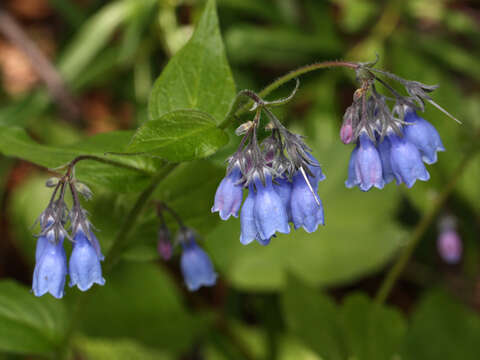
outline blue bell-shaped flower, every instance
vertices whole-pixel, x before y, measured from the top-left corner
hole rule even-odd
[[[382,163],[379,152],[371,140],[366,133],[362,133],[359,138],[359,145],[354,161],[354,166],[356,177],[359,181],[359,186],[362,191],[368,191],[372,186],[382,189],[385,183],[383,178]]]
[[[186,240],[182,242],[183,251],[181,257],[181,269],[187,288],[191,291],[195,291],[204,286],[212,286],[216,284],[217,275],[214,270],[213,265],[207,253],[197,245],[194,239],[192,234],[192,236],[188,236]]]
[[[390,155],[392,170],[393,172],[398,184],[404,182],[409,189],[413,186],[417,179],[424,181],[429,180],[430,176],[423,163],[419,151],[415,145],[404,138],[401,138],[394,134],[389,134],[388,138],[391,144],[391,157]]]
[[[242,176],[240,168],[236,165],[221,182],[217,189],[214,200],[214,204],[211,210],[213,212],[219,212],[220,217],[222,220],[226,220],[232,215],[237,218],[239,212],[243,196],[243,187],[239,183]]]
[[[32,289],[35,296],[41,296],[47,293],[47,292],[56,298],[62,298],[64,293],[64,288],[67,271],[67,263],[65,251],[63,245],[63,234],[59,236],[58,242],[57,240],[56,242],[52,232],[48,232],[47,235],[40,236],[37,242],[36,253],[36,263],[34,271]]]
[[[434,164],[437,160],[437,151],[445,151],[445,149],[438,133],[433,125],[419,116],[412,110],[410,109],[406,111],[405,117],[405,121],[409,123],[409,125],[405,125],[403,129],[405,139],[415,145],[419,150],[422,156],[423,161],[428,164]]]
[[[93,235],[91,243],[81,228],[76,230],[73,240],[73,248],[69,262],[69,269],[70,281],[69,286],[76,286],[82,291],[86,291],[95,283],[101,285],[105,285],[105,280],[102,276],[102,271],[100,261],[104,258],[100,251],[98,240]]]

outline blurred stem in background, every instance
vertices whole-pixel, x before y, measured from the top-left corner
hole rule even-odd
[[[380,288],[377,293],[375,299],[377,303],[382,304],[387,300],[396,282],[404,270],[410,259],[416,247],[431,224],[435,220],[436,216],[441,210],[460,179],[479,149],[478,144],[474,141],[455,170],[452,176],[442,191],[435,199],[429,211],[425,213],[421,220],[414,229],[410,238],[406,246],[398,258],[385,277]],[[479,132],[474,139],[478,141],[480,137]]]

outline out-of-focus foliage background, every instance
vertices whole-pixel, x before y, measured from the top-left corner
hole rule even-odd
[[[432,179],[408,189],[390,184],[384,190],[365,193],[344,188],[351,146],[341,144],[338,135],[344,109],[350,104],[356,84],[353,72],[341,69],[322,70],[302,76],[300,89],[293,102],[277,111],[279,118],[292,129],[305,135],[328,178],[318,187],[326,212],[326,226],[311,235],[301,230],[275,239],[268,247],[240,245],[238,220],[223,222],[210,212],[216,187],[224,174],[224,160],[235,149],[234,135],[226,147],[205,160],[182,163],[159,187],[154,196],[167,202],[206,240],[202,243],[211,256],[220,275],[217,286],[188,294],[179,273],[178,257],[166,264],[156,254],[156,219],[153,206],[147,206],[129,237],[133,239],[120,264],[108,275],[106,285],[82,294],[71,288],[61,302],[46,295],[39,299],[29,293],[36,242],[30,227],[47,204],[51,191],[43,186],[51,173],[20,158],[48,167],[67,161],[75,154],[116,149],[117,136],[90,136],[120,130],[133,130],[148,119],[147,101],[154,82],[168,62],[190,38],[206,2],[190,0],[2,0],[2,14],[14,18],[28,38],[45,54],[66,85],[58,85],[60,95],[54,99],[44,86],[45,68],[23,52],[24,42],[0,36],[0,149],[5,156],[0,157],[0,341],[1,359],[36,358],[107,359],[366,359],[478,359],[480,352],[480,155],[473,153],[480,140],[480,5],[477,1],[419,0],[217,0],[221,33],[237,89],[259,90],[284,73],[308,63],[333,59],[368,61],[381,57],[377,66],[406,78],[441,86],[431,97],[464,123],[460,126],[429,105],[423,115],[438,129],[447,151],[439,154],[439,162],[428,167]],[[146,159],[145,174],[113,173],[109,167],[86,163],[81,172],[96,196],[84,206],[89,210],[103,249],[108,249],[140,191],[148,185],[148,169],[156,167]],[[376,306],[372,300],[388,269],[415,233],[420,231],[420,243],[384,307]],[[447,265],[437,253],[438,224],[443,216],[454,216],[463,246],[463,257],[457,265]],[[422,232],[417,226],[447,192],[441,207]],[[290,89],[286,85],[268,97],[285,96]]]

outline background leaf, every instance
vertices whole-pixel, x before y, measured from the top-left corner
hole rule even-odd
[[[63,339],[66,328],[66,313],[63,303],[49,296],[45,296],[41,298],[36,297],[25,287],[8,280],[4,280],[0,282],[0,350],[4,351],[28,354],[50,354],[57,350]]]
[[[214,0],[209,0],[192,37],[186,45],[171,59],[154,85],[149,102],[149,115],[152,120],[159,119],[167,112],[179,109],[195,109],[209,113],[218,123],[223,120],[235,95],[235,86],[227,60],[220,32]]]
[[[205,157],[212,154],[218,149],[228,142],[228,137],[223,130],[217,128],[214,120],[206,113],[193,110],[175,110],[162,115],[160,118],[146,122],[137,130],[126,150],[130,152],[145,152],[149,154],[155,155],[173,162],[177,162],[182,161]]]

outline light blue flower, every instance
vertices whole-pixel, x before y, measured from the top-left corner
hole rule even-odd
[[[425,181],[429,180],[430,176],[422,161],[420,153],[416,146],[404,138],[401,138],[394,134],[389,134],[388,138],[391,144],[391,157],[390,155],[392,170],[393,172],[398,184],[404,182],[409,189],[413,186],[417,179],[420,180]]]
[[[359,138],[359,144],[357,152],[356,152],[353,165],[355,170],[356,180],[359,180],[359,186],[362,191],[368,191],[372,186],[383,189],[385,183],[383,178],[382,163],[379,152],[371,140],[366,133],[362,133]]]
[[[423,161],[428,164],[434,164],[437,160],[437,151],[445,151],[445,149],[438,133],[432,124],[422,118],[414,111],[410,109],[406,111],[405,117],[405,121],[411,124],[404,126],[404,135],[406,140],[414,144],[419,150],[422,156]]]
[[[42,296],[48,292],[49,293],[56,298],[62,298],[64,293],[64,288],[67,271],[67,263],[65,251],[63,245],[63,235],[60,236],[57,242],[49,231],[46,236],[40,236],[37,242],[36,253],[36,263],[34,271],[32,289],[35,296]]]
[[[190,237],[191,238],[182,243],[183,251],[181,257],[181,269],[187,288],[191,291],[195,291],[204,286],[212,286],[216,284],[217,275],[214,270],[213,265],[207,253],[197,245],[194,239]]]
[[[69,264],[70,285],[71,287],[76,285],[82,291],[86,291],[95,283],[101,285],[105,285],[105,280],[102,276],[102,271],[100,262],[103,257],[100,251],[98,240],[93,235],[91,243],[85,234],[82,229],[78,229],[75,234],[73,240],[73,249],[70,257]]]
[[[232,215],[237,218],[239,212],[243,196],[243,187],[239,183],[242,175],[239,167],[234,167],[222,181],[218,187],[215,195],[214,204],[211,210],[213,212],[219,212],[220,217],[222,220],[226,220]]]
[[[255,179],[256,192],[254,208],[254,216],[256,228],[261,239],[270,239],[277,231],[281,233],[290,233],[290,228],[288,222],[288,218],[287,211],[281,198],[273,188],[271,176],[266,176],[265,183],[264,185],[259,178]]]

